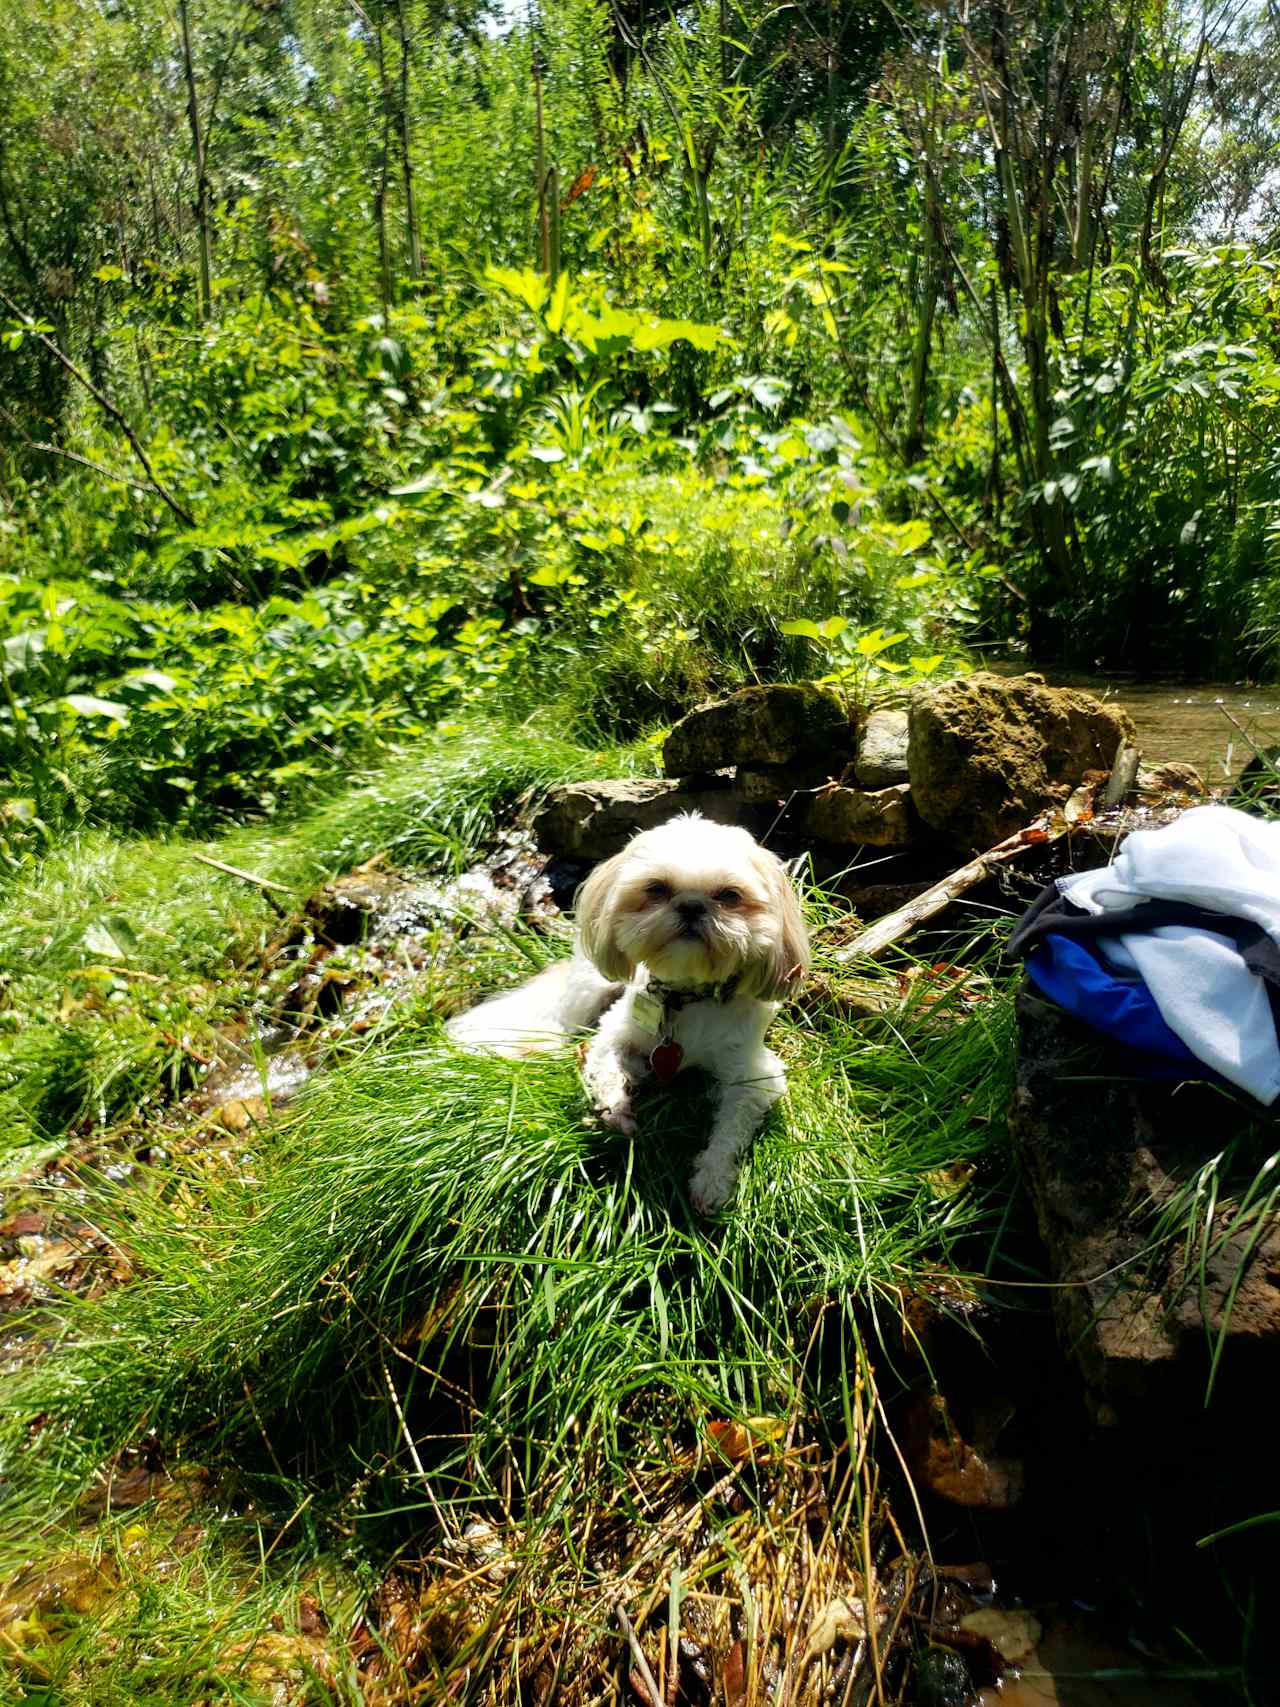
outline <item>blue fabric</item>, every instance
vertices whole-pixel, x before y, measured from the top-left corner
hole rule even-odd
[[[1166,1078],[1217,1078],[1167,1025],[1146,985],[1140,979],[1120,977],[1075,939],[1049,932],[1026,957],[1026,972],[1039,989],[1062,1009],[1148,1059],[1132,1058],[1132,1064],[1147,1076]]]

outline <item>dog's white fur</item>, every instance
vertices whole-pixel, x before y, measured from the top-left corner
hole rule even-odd
[[[659,1039],[638,1014],[635,1001],[653,980],[679,993],[682,1004],[668,1015],[668,1032],[684,1053],[679,1067],[702,1067],[720,1082],[715,1121],[691,1180],[691,1200],[704,1213],[723,1206],[735,1186],[738,1158],[786,1087],[782,1064],[763,1042],[780,1003],[808,968],[808,941],[798,902],[781,862],[741,829],[706,821],[695,812],[635,836],[623,852],[594,869],[579,893],[576,954],[511,993],[493,999],[451,1021],[447,1031],[459,1044],[516,1055],[557,1046],[574,1033],[600,1021],[586,1054],[582,1074],[602,1121],[626,1133],[634,1132],[633,1091],[650,1070],[649,1058]],[[713,992],[734,979],[728,1000],[716,1000]]]

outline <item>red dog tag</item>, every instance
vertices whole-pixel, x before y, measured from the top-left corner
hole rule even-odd
[[[650,1064],[657,1078],[664,1083],[669,1082],[676,1076],[683,1059],[684,1049],[677,1043],[668,1039],[655,1047],[649,1057]]]

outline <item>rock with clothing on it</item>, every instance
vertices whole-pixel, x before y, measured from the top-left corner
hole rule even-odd
[[[1280,826],[1221,805],[1187,809],[1170,826],[1131,833],[1109,866],[1060,878],[1045,890],[1010,938],[1010,950],[1025,961],[1029,979],[1018,999],[1018,1070],[1009,1128],[1049,1258],[1060,1330],[1081,1364],[1099,1418],[1178,1415],[1198,1428],[1209,1378],[1244,1401],[1256,1384],[1273,1382],[1280,1349],[1280,1216],[1258,1184],[1258,1168],[1275,1148],[1274,1127],[1265,1113],[1280,1097]],[[1203,1222],[1190,1242],[1179,1229],[1192,1211]],[[1154,1237],[1163,1215],[1176,1234]]]

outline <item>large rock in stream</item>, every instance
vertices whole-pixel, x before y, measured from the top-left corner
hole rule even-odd
[[[1090,771],[1109,771],[1121,742],[1133,742],[1136,730],[1128,713],[1077,689],[1049,688],[1037,674],[1006,678],[985,671],[936,684],[922,684],[912,692],[909,715],[909,771],[913,803],[921,819],[949,842],[967,852],[982,852],[1020,829],[1045,810],[1064,802]]]
[[[1211,1375],[1216,1383],[1215,1416],[1231,1430],[1235,1405],[1250,1411],[1280,1374],[1280,1221],[1264,1187],[1244,1214],[1238,1196],[1277,1144],[1273,1117],[1205,1084],[1151,1084],[1132,1078],[1123,1051],[1069,1018],[1026,985],[1018,998],[1018,1079],[1010,1115],[1011,1137],[1049,1259],[1060,1338],[1081,1366],[1096,1420],[1201,1431]],[[1225,1148],[1233,1154],[1235,1179],[1220,1170],[1216,1199],[1206,1189],[1189,1209],[1200,1170]]]
[[[741,825],[760,835],[776,814],[776,808],[751,803],[727,778],[714,776],[683,783],[657,778],[618,779],[563,785],[550,789],[533,819],[533,832],[540,850],[558,858],[590,862],[610,857],[620,851],[636,832],[653,828],[681,813],[696,811],[716,822]]]

